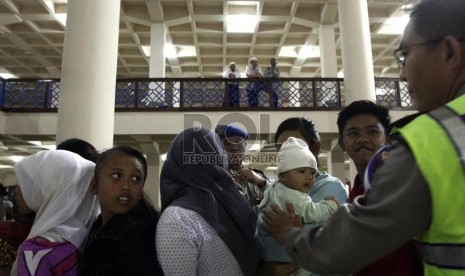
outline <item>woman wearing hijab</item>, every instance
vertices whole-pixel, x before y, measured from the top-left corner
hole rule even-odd
[[[161,173],[161,190],[162,214],[158,224],[156,237],[157,255],[165,275],[256,275],[259,257],[259,249],[254,235],[256,224],[256,216],[250,206],[239,193],[235,183],[227,170],[227,155],[223,148],[220,138],[212,131],[201,128],[199,129],[188,129],[176,136],[170,147],[166,160]]]
[[[51,150],[37,153],[18,162],[15,166],[15,171],[19,186],[18,202],[36,213],[36,217],[26,241],[20,245],[15,263],[11,275],[77,275],[77,264],[80,255],[79,250],[98,211],[98,205],[96,197],[89,192],[89,183],[93,175],[94,163],[85,159],[71,152],[59,150]]]

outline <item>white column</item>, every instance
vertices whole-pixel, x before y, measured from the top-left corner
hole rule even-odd
[[[373,64],[369,25],[367,0],[338,0],[339,19],[341,34],[341,42],[344,78],[345,96],[345,104],[347,105],[354,101],[363,99],[376,101]]]
[[[151,34],[150,41],[151,45],[150,51],[149,74],[149,78],[165,78],[165,56],[164,52],[166,41],[166,26],[162,23],[156,23],[151,25]],[[157,84],[152,82],[148,84],[150,89],[157,90],[158,86],[161,85],[162,91],[158,91],[156,95],[155,104],[157,106],[167,105],[172,106],[172,100],[165,98],[171,96],[172,96],[172,92],[165,91],[166,87],[166,83]]]
[[[333,78],[337,77],[337,57],[336,48],[334,27],[331,25],[320,25],[319,32],[320,57],[321,67],[321,76],[325,78]]]
[[[149,74],[150,78],[165,78],[165,59],[164,50],[166,42],[166,26],[162,23],[151,24],[151,37],[150,41],[151,45],[150,55]]]
[[[351,189],[353,186],[355,177],[358,173],[358,172],[354,163],[352,159],[350,159],[349,167],[349,171],[347,177],[351,183]],[[360,176],[363,177],[363,175]]]
[[[60,100],[58,113],[57,134],[57,143],[72,137],[81,138],[91,143],[99,150],[113,146],[115,95],[119,28],[120,0],[102,1],[88,0],[68,1],[67,25],[64,42],[61,82]]]
[[[161,169],[160,164],[160,153],[148,153],[146,159],[147,157],[147,178],[145,183],[144,190],[147,195],[154,206],[159,209],[161,205],[160,204],[160,173]]]
[[[328,172],[332,174],[334,176],[338,178],[339,178],[343,183],[346,177],[344,158],[344,153],[338,144],[338,139],[335,139],[331,141],[331,148],[330,152],[328,152],[327,156],[327,160]]]

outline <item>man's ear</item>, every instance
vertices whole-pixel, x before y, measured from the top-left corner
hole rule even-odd
[[[340,136],[339,135],[338,142],[338,143],[340,147],[343,151],[346,151],[343,140],[344,139]]]
[[[461,44],[462,42],[457,39],[456,37],[450,36],[445,36],[444,41],[447,53],[447,62],[451,64],[453,67],[457,68],[462,69],[463,63],[462,65],[464,54],[465,54]]]
[[[90,188],[91,192],[93,195],[97,195],[97,181],[94,179],[92,179],[90,183]]]

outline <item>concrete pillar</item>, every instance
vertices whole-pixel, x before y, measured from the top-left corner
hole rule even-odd
[[[120,0],[100,1],[90,0],[68,1],[67,25],[64,42],[61,82],[60,100],[59,104],[57,130],[57,143],[72,137],[80,138],[92,143],[98,150],[113,147],[115,97],[117,62],[117,55],[119,31]]]
[[[338,139],[335,139],[331,141],[331,149],[327,156],[328,170],[329,173],[338,178],[343,182],[345,181],[346,176],[344,158],[344,153],[341,149],[338,144]]]
[[[336,48],[334,27],[331,25],[320,25],[319,34],[320,55],[321,69],[321,77],[326,78],[333,78],[337,77],[337,57]]]
[[[371,41],[370,35],[367,0],[338,0],[338,6],[341,35],[341,42],[343,65],[345,93],[345,104],[347,105],[354,101],[362,99],[376,101]]]
[[[350,160],[349,167],[348,177],[347,175],[347,177],[351,183],[351,189],[353,186],[355,177],[357,174],[358,173],[355,165],[351,158]],[[362,176],[363,178],[363,175]]]
[[[162,23],[156,23],[151,25],[151,36],[150,41],[151,45],[150,51],[149,74],[150,78],[165,78],[165,51],[164,51],[166,43],[166,26]],[[166,91],[166,87],[167,87],[165,83],[149,83],[149,88],[156,92],[155,104],[157,107],[166,106],[172,106],[172,91]],[[161,86],[162,90],[158,91],[159,86]]]
[[[162,23],[156,23],[151,25],[151,30],[150,47],[151,45],[150,53],[149,76],[151,78],[165,78],[165,57],[164,50],[166,42],[166,26]]]
[[[161,204],[160,203],[160,173],[161,169],[160,162],[160,153],[153,153],[146,154],[147,164],[147,177],[146,182],[144,188],[145,193],[147,194],[150,200],[156,208],[160,208]]]

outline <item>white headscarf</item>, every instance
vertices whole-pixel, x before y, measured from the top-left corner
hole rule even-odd
[[[27,239],[49,233],[57,235],[73,244],[79,249],[82,245],[99,210],[97,198],[90,193],[89,184],[93,176],[95,164],[72,152],[61,150],[50,150],[37,153],[18,162],[15,166],[16,175],[25,201],[29,208],[36,212],[36,218]]]

